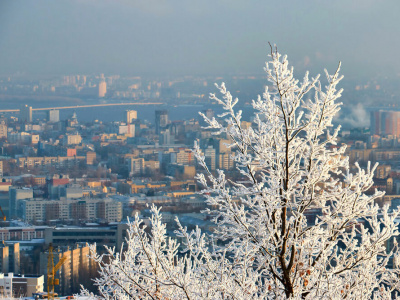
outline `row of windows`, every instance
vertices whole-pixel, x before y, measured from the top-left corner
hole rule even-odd
[[[94,231],[94,232],[89,231],[75,232],[69,232],[71,231],[66,232],[60,231],[62,232],[57,231],[53,231],[53,236],[114,236],[117,234],[114,232],[107,232],[101,231],[103,232],[98,232]]]

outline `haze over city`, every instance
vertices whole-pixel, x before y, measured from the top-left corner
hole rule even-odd
[[[343,61],[343,73],[350,77],[366,78],[378,75],[389,76],[398,75],[400,63],[397,57],[400,46],[398,37],[400,3],[396,0],[379,1],[375,0],[297,1],[241,1],[233,0],[205,1],[155,0],[146,1],[138,0],[97,1],[89,0],[53,1],[49,0],[25,1],[5,1],[0,2],[0,74],[8,75],[20,72],[35,74],[102,73],[128,75],[215,75],[248,73],[261,75],[268,48],[268,42],[274,43],[289,56],[296,69],[302,72],[309,69],[314,73],[321,73],[324,67],[334,69],[339,61]]]

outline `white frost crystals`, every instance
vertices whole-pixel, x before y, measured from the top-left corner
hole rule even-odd
[[[96,281],[102,298],[107,299],[345,299],[391,299],[399,288],[399,260],[395,238],[399,232],[394,221],[399,211],[388,212],[388,207],[380,209],[373,201],[383,193],[377,191],[372,195],[364,194],[372,186],[375,167],[364,170],[359,167],[356,174],[350,173],[348,158],[344,156],[345,146],[336,145],[339,128],[331,130],[333,117],[341,107],[336,101],[342,94],[336,87],[340,80],[339,69],[331,76],[326,71],[327,85],[323,88],[318,77],[309,79],[308,72],[302,81],[296,80],[285,56],[271,50],[270,59],[265,68],[269,84],[263,95],[252,103],[255,117],[252,128],[241,128],[241,112],[234,109],[237,102],[222,83],[218,88],[223,97],[212,94],[211,98],[221,104],[225,112],[216,119],[210,120],[204,117],[210,128],[230,139],[236,165],[242,176],[240,182],[230,180],[223,171],[209,172],[198,144],[194,151],[205,171],[197,176],[210,207],[207,211],[214,219],[216,226],[212,236],[203,235],[199,229],[189,232],[181,226],[177,234],[186,250],[179,254],[177,242],[166,235],[166,226],[162,224],[160,210],[153,206],[150,233],[146,232],[138,218],[131,224],[125,253],[120,254],[108,248],[108,262],[102,262],[103,257],[93,256],[100,266],[100,276]],[[319,212],[313,222],[307,221],[307,215],[311,210]],[[394,240],[394,249],[388,249],[388,240]],[[388,268],[392,260],[395,267]]]

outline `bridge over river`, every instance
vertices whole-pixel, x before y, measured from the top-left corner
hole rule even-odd
[[[151,102],[139,103],[140,102],[134,103],[131,102],[127,103],[120,103],[102,104],[84,105],[68,106],[56,107],[36,108],[32,108],[32,111],[40,111],[55,110],[68,109],[85,108],[96,107],[117,106],[126,106],[135,105],[139,106],[152,105],[163,105],[164,103],[155,102]],[[18,112],[21,110],[19,109],[0,109],[0,112]]]

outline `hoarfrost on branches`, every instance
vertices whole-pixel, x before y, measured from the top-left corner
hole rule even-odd
[[[332,76],[325,70],[327,83],[324,87],[318,76],[312,79],[307,72],[302,81],[296,80],[286,57],[271,49],[270,58],[265,67],[269,84],[262,95],[252,102],[254,113],[254,122],[251,128],[242,128],[241,111],[234,110],[237,102],[223,84],[217,86],[222,97],[212,94],[210,98],[222,105],[224,112],[215,119],[204,118],[214,133],[228,135],[237,168],[246,179],[239,182],[231,181],[221,169],[214,174],[208,169],[200,147],[196,143],[194,153],[205,172],[197,175],[210,208],[205,212],[212,216],[216,225],[212,235],[205,235],[199,229],[189,232],[178,222],[177,235],[182,242],[184,251],[180,254],[178,241],[167,236],[159,208],[153,207],[149,235],[138,217],[131,223],[125,253],[116,253],[114,249],[107,248],[108,263],[104,262],[103,257],[93,254],[93,259],[100,265],[100,277],[95,280],[103,299],[366,299],[388,299],[396,295],[399,285],[397,242],[391,250],[386,247],[387,241],[398,235],[396,220],[399,210],[388,213],[388,206],[380,210],[373,201],[384,194],[376,190],[372,196],[364,193],[372,187],[375,166],[363,170],[357,165],[358,173],[350,173],[349,162],[345,154],[345,145],[337,146],[339,128],[333,128],[332,119],[342,105],[336,101],[342,94],[336,87],[342,78],[339,74],[340,65]],[[314,224],[308,224],[306,216],[308,210],[320,210]],[[396,266],[392,269],[387,266],[391,259]]]

